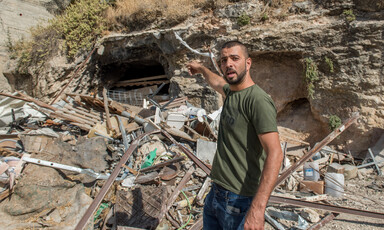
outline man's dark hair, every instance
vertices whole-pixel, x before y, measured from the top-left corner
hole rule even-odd
[[[245,58],[248,58],[249,56],[249,54],[246,46],[241,42],[236,40],[232,40],[232,41],[225,42],[222,46],[221,49],[227,48],[231,48],[235,46],[240,46],[242,48]]]

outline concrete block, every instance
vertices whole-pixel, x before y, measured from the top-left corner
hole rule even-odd
[[[343,165],[344,169],[344,176],[346,180],[352,179],[357,177],[358,168],[356,166],[350,165]]]
[[[300,182],[300,191],[306,191],[304,192],[312,191],[317,194],[324,194],[324,181],[306,181],[304,180]]]
[[[329,165],[327,169],[327,172],[334,173],[339,173],[343,174],[344,172],[344,167],[341,165],[337,163],[333,163]]]

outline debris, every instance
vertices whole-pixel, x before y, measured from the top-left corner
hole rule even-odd
[[[356,166],[350,165],[345,165],[347,164],[341,166],[345,167],[344,168],[344,174],[345,180],[347,180],[352,179],[357,177],[358,168]]]
[[[60,100],[53,105],[46,104],[21,93],[9,96],[24,105],[21,109],[9,112],[9,126],[4,131],[11,130],[12,134],[0,135],[0,210],[4,210],[1,215],[7,217],[0,221],[1,226],[11,226],[5,220],[21,228],[60,228],[62,224],[82,229],[88,226],[99,229],[171,229],[175,228],[202,229],[202,212],[205,198],[211,184],[208,176],[216,149],[217,132],[221,109],[208,115],[204,109],[191,106],[186,97],[180,98],[157,95],[162,86],[153,85],[166,80],[166,76],[155,76],[147,79],[139,78],[116,83],[122,87],[128,85],[150,85],[147,87],[123,92],[119,89],[103,90],[103,97],[70,93],[61,93]],[[325,146],[352,123],[357,117],[353,116],[342,128],[333,132],[307,152],[309,144],[299,138],[286,132],[282,137],[286,164],[278,180],[285,181],[277,190],[292,198],[291,200],[271,195],[270,204],[275,202],[337,212],[351,212],[357,215],[382,217],[382,213],[372,213],[335,206],[313,203],[317,201],[326,202],[328,195],[313,195],[324,193],[324,172],[333,168],[328,164],[334,154],[334,159],[348,163],[343,154]],[[310,209],[301,209],[289,206],[289,210],[276,210],[276,215],[266,213],[265,219],[282,230],[287,220],[273,218],[290,216],[290,226],[302,229],[310,227],[305,221],[322,223],[319,218],[324,213]],[[132,95],[133,104],[143,105],[145,109],[126,104],[129,100],[117,100],[123,95]],[[358,167],[352,168],[345,164],[345,178],[356,173]],[[301,180],[305,177],[314,181]],[[31,217],[36,222],[29,222]],[[19,165],[25,162],[24,168]],[[31,195],[31,191],[37,192]]]

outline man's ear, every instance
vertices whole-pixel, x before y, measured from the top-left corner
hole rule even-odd
[[[252,60],[249,56],[246,60],[247,71],[248,70],[249,72],[252,62]]]

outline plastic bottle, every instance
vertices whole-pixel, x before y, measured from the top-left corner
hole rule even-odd
[[[304,165],[304,180],[313,181],[318,181],[320,176],[319,173],[319,166],[317,162],[305,162]]]

